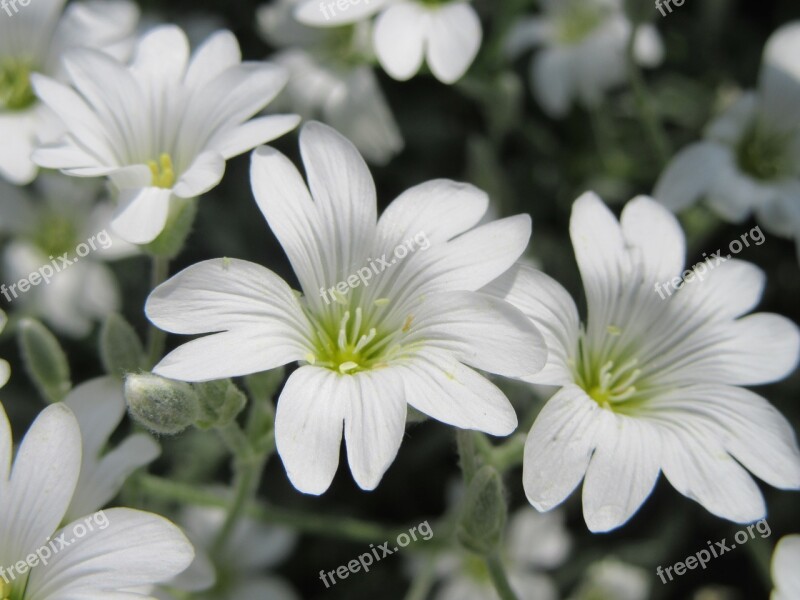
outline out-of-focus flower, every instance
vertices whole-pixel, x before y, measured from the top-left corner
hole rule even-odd
[[[103,519],[94,519],[95,526],[89,531],[83,520],[73,522],[60,529],[78,482],[81,466],[81,432],[75,417],[65,404],[59,403],[48,407],[37,417],[19,446],[12,466],[12,440],[10,426],[4,410],[0,405],[0,503],[0,512],[5,516],[0,523],[0,565],[6,570],[0,580],[0,597],[18,600],[55,600],[61,598],[109,598],[113,597],[148,598],[146,587],[166,580],[181,572],[191,563],[193,556],[192,546],[176,526],[158,515],[125,508],[115,508],[103,511]],[[38,551],[43,555],[45,546],[49,552],[48,560],[39,560]],[[67,544],[47,543],[62,535]]]
[[[600,599],[627,600],[645,600],[649,597],[650,585],[650,579],[647,572],[642,568],[624,563],[614,558],[607,558],[590,565],[583,581],[569,598],[569,600],[596,600]]]
[[[111,224],[119,235],[133,244],[149,244],[163,231],[172,210],[180,208],[177,199],[193,199],[215,187],[223,177],[226,161],[296,127],[300,118],[295,115],[279,115],[250,119],[276,96],[285,84],[287,76],[283,68],[265,63],[242,62],[238,41],[228,30],[213,35],[190,56],[188,39],[182,30],[174,26],[164,26],[154,29],[140,39],[130,67],[94,50],[75,50],[64,57],[65,68],[74,89],[40,75],[31,76],[37,95],[64,121],[69,132],[56,143],[39,149],[33,155],[37,164],[80,177],[108,176],[119,190],[119,205]]]
[[[377,220],[376,190],[368,168],[353,145],[329,127],[312,121],[301,130],[300,147],[308,178],[308,188],[292,162],[270,147],[259,148],[252,157],[251,179],[256,200],[292,264],[304,295],[297,294],[272,271],[247,261],[226,259],[205,261],[185,269],[152,292],[146,304],[146,315],[161,329],[180,334],[214,333],[180,346],[157,365],[153,372],[172,379],[203,381],[263,371],[296,361],[301,362],[281,391],[275,422],[277,448],[293,485],[302,492],[320,494],[328,488],[337,469],[343,428],[351,472],[362,489],[374,489],[396,456],[405,431],[407,404],[445,424],[506,436],[517,427],[516,413],[504,394],[474,368],[513,378],[534,373],[545,363],[546,351],[541,335],[517,308],[475,291],[509,269],[522,254],[530,236],[530,217],[519,215],[474,228],[486,210],[488,197],[473,186],[440,179],[416,186],[400,196]]]
[[[560,566],[569,552],[571,541],[563,523],[563,514],[558,511],[546,514],[537,513],[529,509],[521,509],[510,518],[503,556],[510,584],[520,600],[554,600],[558,598],[557,590],[551,580],[543,571]],[[496,600],[497,594],[482,558],[464,551],[458,554],[446,554],[438,558],[437,570],[444,582],[435,596],[435,600]]]
[[[800,21],[782,27],[771,36],[765,47],[757,91],[745,93],[707,128],[704,141],[690,145],[675,156],[657,183],[653,196],[673,211],[679,211],[704,198],[716,213],[729,222],[741,222],[753,213],[762,225],[774,234],[795,239],[800,256]]]
[[[544,111],[553,118],[564,117],[576,101],[590,109],[600,104],[607,92],[625,81],[627,71],[626,50],[634,26],[625,14],[622,0],[543,0],[544,16],[523,19],[512,29],[505,46],[509,55],[516,56],[533,47],[541,48],[532,61],[530,71],[532,91]],[[638,26],[635,34],[634,57],[639,64],[650,67],[659,65],[663,58],[663,48],[660,36],[652,25],[647,24]]]
[[[709,272],[689,271],[684,286],[665,298],[654,288],[681,275],[685,258],[685,237],[675,217],[653,199],[640,197],[627,204],[618,220],[596,195],[588,193],[574,203],[569,230],[587,298],[588,321],[581,326],[575,302],[558,283],[541,273],[522,266],[504,275],[487,290],[521,308],[545,334],[549,350],[547,367],[528,381],[560,387],[539,414],[529,434],[525,448],[523,482],[528,500],[543,512],[563,502],[582,480],[583,515],[591,532],[609,531],[627,522],[650,494],[662,469],[672,486],[716,515],[737,522],[753,522],[765,516],[764,498],[747,470],[780,489],[800,489],[800,453],[792,427],[784,417],[762,397],[739,386],[777,382],[795,369],[800,351],[800,333],[794,322],[773,313],[746,314],[759,302],[765,282],[763,271],[748,263],[730,259]]]
[[[104,1],[74,2],[64,9],[65,0],[34,0],[24,6],[16,4],[16,12],[12,14],[0,13],[0,176],[18,185],[27,184],[35,178],[38,169],[30,157],[38,141],[50,142],[62,132],[62,126],[51,112],[37,100],[30,82],[32,73],[41,73],[57,79],[63,79],[64,73],[60,60],[67,51],[74,48],[93,48],[124,58],[129,54],[138,17],[138,10],[135,3],[123,1]]]
[[[299,0],[279,0],[272,4],[261,7],[258,13],[260,32],[266,41],[282,50],[270,58],[289,71],[289,80],[284,90],[274,103],[275,109],[280,111],[283,106],[289,107],[306,119],[319,119],[329,124],[349,138],[368,161],[377,164],[385,164],[403,148],[403,139],[371,66],[373,58],[370,36],[371,24],[366,22],[337,29],[317,29],[304,26],[294,19],[292,12]]]
[[[800,535],[783,536],[776,546],[772,560],[772,576],[774,587],[770,600],[793,600],[800,597],[800,572],[798,568],[800,561]]]
[[[161,452],[158,444],[145,434],[139,433],[129,436],[112,449],[106,450],[109,439],[124,417],[126,410],[121,381],[113,377],[100,377],[86,382],[74,388],[63,401],[74,414],[80,426],[82,441],[82,463],[79,481],[65,517],[67,521],[74,520],[100,509],[116,496],[125,480],[137,469],[155,460]]]
[[[102,187],[97,181],[77,180],[49,172],[38,179],[32,194],[0,182],[0,233],[10,239],[3,252],[2,259],[4,286],[0,289],[5,300],[27,312],[42,318],[61,333],[75,337],[83,337],[89,333],[94,323],[120,307],[118,285],[112,272],[105,263],[134,255],[139,249],[109,232],[114,206],[108,201],[97,201]],[[31,279],[32,272],[40,275],[26,291],[21,291],[17,282]]]
[[[379,62],[389,75],[398,80],[404,81],[414,76],[426,62],[434,76],[443,83],[452,84],[464,75],[476,57],[482,41],[482,29],[479,17],[469,2],[462,0],[404,0],[360,2],[350,2],[344,10],[318,0],[302,0],[296,12],[298,20],[310,26],[329,27],[355,23],[378,14],[375,24],[373,40]]]
[[[212,598],[216,600],[299,600],[299,596],[288,582],[277,576],[266,575],[265,571],[275,567],[290,555],[295,545],[297,537],[295,533],[285,528],[265,525],[247,518],[241,520],[237,525],[222,556],[217,559],[216,568],[208,555],[226,517],[225,511],[220,509],[191,507],[185,510],[179,521],[198,552],[195,560],[189,568],[163,587],[181,591],[192,591],[197,599]],[[163,600],[173,600],[174,596],[168,591],[163,591],[157,596]]]

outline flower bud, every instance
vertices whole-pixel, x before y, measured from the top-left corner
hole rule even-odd
[[[200,411],[198,397],[191,385],[186,383],[167,379],[148,373],[127,375],[125,382],[125,398],[131,415],[135,420],[154,433],[166,435],[176,435],[196,422]]]
[[[495,468],[488,466],[483,466],[473,477],[466,492],[463,509],[458,523],[457,536],[462,546],[471,551],[485,556],[491,554],[497,550],[501,543],[506,523],[507,509],[501,477]]]

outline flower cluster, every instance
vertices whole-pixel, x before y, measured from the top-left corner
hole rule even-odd
[[[472,3],[468,0],[279,0],[247,7],[254,43],[259,35],[273,50],[265,60],[244,60],[238,27],[217,28],[215,18],[168,24],[127,0],[30,0],[0,14],[0,290],[10,306],[0,311],[0,332],[17,337],[19,356],[0,361],[0,600],[299,598],[319,571],[327,592],[355,598],[358,586],[399,559],[389,540],[379,545],[387,559],[375,569],[305,550],[303,532],[367,544],[377,559],[379,541],[398,539],[414,582],[408,597],[444,600],[646,598],[656,564],[688,566],[663,553],[682,534],[680,523],[706,518],[746,524],[784,515],[785,492],[800,490],[800,449],[786,398],[800,359],[800,329],[788,315],[798,290],[795,256],[777,239],[762,247],[766,231],[800,244],[800,20],[781,25],[765,43],[756,91],[703,94],[679,77],[655,80],[668,99],[686,92],[709,100],[707,110],[669,110],[641,67],[666,69],[682,56],[680,43],[653,25],[653,8],[635,0],[543,0],[535,14],[525,2]],[[441,519],[426,513],[427,544],[412,544],[405,530],[360,520],[342,509],[378,489],[370,498],[407,500],[410,482],[420,486],[448,481],[455,448],[463,478],[449,491]],[[797,534],[784,537],[773,550],[773,599],[799,598]],[[635,519],[653,540],[648,545],[590,535],[615,531]],[[673,154],[673,143],[691,141],[712,112],[724,108],[694,143]],[[720,232],[721,221],[747,225],[748,234]],[[591,131],[591,144],[572,143],[576,131]],[[514,64],[525,51],[536,49],[530,66]],[[584,529],[570,499],[580,496]],[[441,499],[398,505],[441,506]],[[33,391],[47,406],[32,410]]]

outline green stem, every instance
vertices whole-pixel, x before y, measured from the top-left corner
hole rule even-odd
[[[280,525],[295,529],[301,532],[350,541],[371,543],[395,539],[400,532],[408,532],[407,528],[388,528],[378,524],[346,517],[321,515],[256,502],[246,507],[244,514],[253,519],[266,524]],[[149,474],[143,474],[138,477],[138,483],[142,492],[151,497],[179,503],[205,507],[228,508],[231,503],[217,493]]]
[[[151,323],[148,330],[147,353],[148,364],[151,368],[156,365],[163,355],[166,339],[166,332],[158,328]],[[169,270],[169,258],[155,256],[151,258],[151,290],[155,289],[168,278]]]
[[[481,447],[484,452],[493,452],[487,439],[480,440],[481,434],[467,430],[457,429],[457,443],[465,484],[468,486],[479,466],[478,452]],[[492,553],[482,557],[490,574],[492,582],[501,600],[518,600],[510,585],[501,560],[496,550]]]
[[[460,463],[465,482],[467,486],[472,479],[478,468],[478,459],[476,455],[476,451],[475,434],[472,430],[456,429],[456,436],[457,446],[460,459]]]
[[[484,558],[488,568],[491,579],[498,594],[501,600],[518,600],[517,596],[510,584],[502,562],[496,553]]]
[[[671,154],[668,141],[650,93],[635,57],[636,27],[632,27],[631,34],[628,41],[626,54],[627,65],[630,83],[634,93],[637,109],[644,128],[662,167],[666,166]]]
[[[255,498],[261,479],[261,475],[267,460],[274,450],[274,436],[261,452],[256,453],[253,449],[246,436],[237,423],[233,422],[226,427],[218,429],[221,436],[233,453],[235,474],[234,479],[234,499],[230,506],[225,520],[216,537],[211,549],[211,554],[216,557],[223,553],[237,525],[249,506]]]

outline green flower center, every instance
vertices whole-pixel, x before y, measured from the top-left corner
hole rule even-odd
[[[27,580],[27,574],[18,582],[18,585],[14,585],[14,579],[11,583],[7,583],[3,578],[0,578],[0,600],[23,600],[24,596],[24,590],[27,585],[23,582]]]
[[[152,186],[167,189],[173,188],[176,179],[173,161],[170,155],[162,152],[157,163],[155,160],[150,160],[145,164],[150,168],[152,175]]]
[[[450,0],[417,0],[419,3],[428,6],[440,6],[446,4],[450,2]]]
[[[608,10],[600,6],[581,0],[567,0],[560,6],[556,19],[557,38],[564,44],[573,45],[582,42],[604,22],[608,14]]]
[[[387,327],[381,320],[381,316],[387,308],[388,300],[384,299],[376,300],[371,307],[362,308],[355,297],[349,301],[337,293],[327,313],[321,317],[312,314],[310,310],[305,311],[315,327],[314,350],[306,358],[307,363],[327,368],[343,375],[384,367],[406,349],[399,344],[413,323],[413,316],[409,315],[401,327]]]
[[[47,214],[40,221],[33,239],[34,244],[49,256],[59,256],[74,249],[78,242],[78,231],[74,223],[63,216],[55,214]]]
[[[325,30],[325,36],[318,51],[325,62],[335,61],[335,63],[344,67],[354,67],[372,62],[372,56],[369,49],[371,41],[365,35],[368,31],[357,23],[353,25],[346,25]]]
[[[31,86],[30,77],[33,68],[29,62],[15,59],[7,59],[0,62],[0,108],[12,111],[18,111],[31,107],[36,101],[36,97]]]
[[[604,344],[612,349],[598,353],[589,349],[585,334],[582,334],[579,343],[579,357],[573,365],[576,383],[601,407],[618,412],[624,412],[642,399],[641,393],[644,385],[638,359],[628,356],[624,352],[614,351],[614,343]],[[621,333],[618,328],[611,325],[608,329],[610,336],[617,338]]]
[[[756,179],[767,181],[778,179],[792,174],[793,168],[789,147],[791,140],[791,134],[772,131],[756,123],[750,127],[740,141],[737,150],[737,162],[742,171]]]

